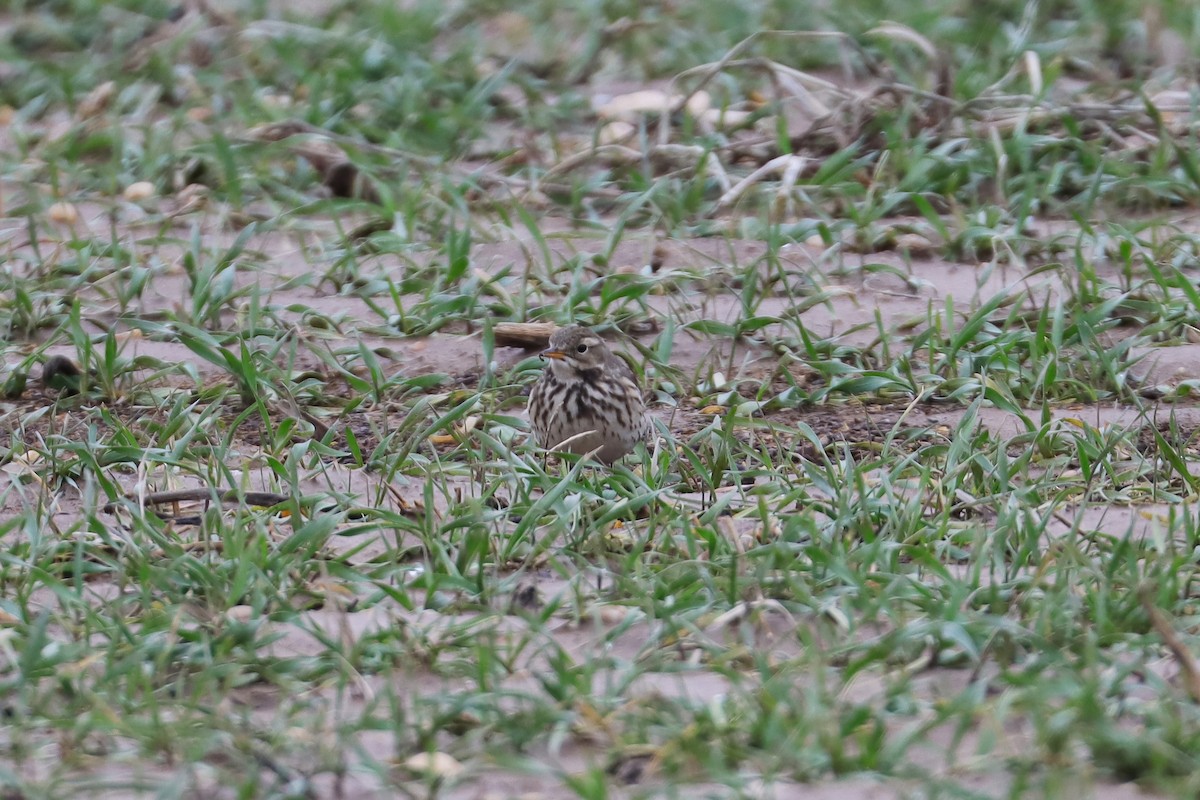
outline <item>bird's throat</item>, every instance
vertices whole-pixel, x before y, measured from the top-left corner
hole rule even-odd
[[[581,371],[572,363],[566,359],[550,361],[549,367],[555,379],[563,383],[571,383],[580,380]]]

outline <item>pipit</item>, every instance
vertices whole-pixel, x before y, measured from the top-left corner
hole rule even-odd
[[[43,364],[41,380],[45,388],[58,391],[63,395],[74,395],[79,393],[82,380],[82,371],[71,359],[60,355],[52,355]]]
[[[609,464],[632,450],[637,443],[649,438],[651,426],[641,391],[629,366],[611,352],[600,338],[589,329],[579,326],[569,326],[555,332],[550,338],[550,347],[541,354],[549,363],[531,392],[528,407],[533,431],[538,443],[549,450],[585,454],[595,452],[599,461]]]

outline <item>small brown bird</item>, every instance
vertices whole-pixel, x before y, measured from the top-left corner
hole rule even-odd
[[[550,348],[540,354],[549,362],[529,397],[529,413],[533,431],[538,443],[548,449],[584,454],[596,451],[596,458],[609,465],[632,450],[637,443],[648,438],[652,430],[642,394],[632,371],[624,361],[613,354],[595,333],[581,326],[569,326],[555,332],[550,338]]]
[[[53,355],[48,358],[43,365],[41,379],[45,388],[57,391],[64,395],[72,395],[80,393],[82,378],[82,370],[71,359],[61,355]]]

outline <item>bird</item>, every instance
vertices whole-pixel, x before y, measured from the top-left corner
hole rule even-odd
[[[43,365],[41,379],[43,385],[46,389],[55,390],[65,396],[79,394],[81,387],[83,374],[79,366],[74,363],[71,359],[61,355],[53,355],[48,358]]]
[[[635,445],[649,438],[652,428],[642,393],[628,364],[610,351],[601,338],[587,327],[572,325],[560,329],[551,335],[548,348],[540,354],[548,363],[531,391],[528,406],[532,430],[538,445],[552,451],[565,451],[581,455],[594,453],[601,462],[609,465],[634,449]]]

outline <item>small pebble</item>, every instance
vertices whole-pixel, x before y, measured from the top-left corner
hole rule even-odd
[[[78,221],[78,212],[76,208],[73,204],[65,202],[56,202],[48,208],[47,213],[50,220],[54,222],[66,224],[73,224]]]
[[[131,202],[139,202],[150,198],[154,196],[156,192],[154,184],[148,181],[138,181],[127,186],[123,193],[124,199]]]
[[[440,752],[419,753],[408,758],[404,763],[405,768],[416,773],[422,773],[430,777],[445,778],[452,778],[462,773],[464,769],[463,765],[450,755]]]

